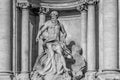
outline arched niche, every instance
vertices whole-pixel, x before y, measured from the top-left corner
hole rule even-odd
[[[43,8],[49,9],[49,11],[50,12],[46,13],[46,21],[50,19],[50,16],[49,15],[51,11],[55,10],[59,12],[59,20],[64,26],[67,33],[67,39],[66,37],[67,45],[68,45],[72,44],[70,43],[73,42],[78,45],[80,46],[80,41],[81,37],[80,34],[81,36],[80,32],[81,34],[80,30],[81,28],[80,24],[81,20],[80,13],[77,9],[77,7],[85,3],[85,1],[83,0],[76,0],[78,1],[74,1],[67,3],[69,2],[63,3],[52,3],[42,2],[38,4],[35,5],[42,7]],[[32,66],[33,66],[36,59],[35,56],[36,58],[38,54],[37,53],[33,53],[39,51],[37,50],[38,48],[36,47],[35,38],[37,34],[36,33],[37,28],[38,30],[39,22],[39,16],[37,15],[35,16],[31,16],[31,18],[30,18],[32,23],[31,26],[33,26],[34,31],[33,32],[33,46],[32,55],[35,57],[31,60],[33,60],[32,62]]]

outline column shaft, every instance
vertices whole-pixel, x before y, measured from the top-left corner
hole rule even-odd
[[[12,48],[13,53],[13,57],[12,61],[13,63],[12,68],[14,69],[12,69],[15,75],[17,71],[17,44],[16,46],[17,42],[17,11],[16,4],[16,0],[14,0],[12,1],[13,5],[12,7],[13,9],[13,15],[12,13],[13,17],[13,21],[12,19],[13,23],[12,21],[13,25],[13,42],[12,40],[13,44],[13,50]]]
[[[30,57],[29,59],[30,55],[30,46],[29,48],[30,44],[29,45],[30,41],[29,38],[30,34],[29,31],[30,33],[29,22],[29,3],[26,1],[20,1],[22,2],[18,2],[18,6],[21,8],[22,12],[22,20],[21,35],[21,75],[20,73],[18,77],[17,75],[17,79],[20,80],[29,80],[29,74],[30,68],[29,64],[31,63],[29,61]]]
[[[120,0],[118,1],[119,3],[119,70],[120,68]]]
[[[44,25],[46,18],[44,17],[46,17],[44,13],[40,13],[39,16],[39,30],[43,24]],[[38,51],[38,55],[40,55],[41,54],[43,50],[42,43],[43,43],[42,40],[39,40]]]
[[[81,45],[83,53],[84,58],[86,59],[87,55],[87,12],[88,11],[84,10],[82,11],[81,12]]]
[[[29,17],[29,13],[28,9],[24,8],[22,10],[22,37],[21,35],[22,43],[21,41],[22,45],[21,50],[22,48],[21,58],[22,62],[21,60],[22,64],[21,62],[22,65],[21,66],[22,72],[28,72],[29,70],[29,66],[28,68],[29,60],[28,62],[29,57],[28,59],[29,55],[29,33],[28,29],[29,31],[28,23]]]
[[[30,71],[32,71],[32,56],[33,58],[32,53],[33,47],[32,49],[33,44],[32,46],[33,42],[32,43],[33,39],[33,26],[30,22],[30,44],[29,42],[30,46],[30,56],[28,57],[30,57],[29,61],[30,59],[29,63],[30,61],[29,67],[30,65]]]
[[[103,30],[104,32],[103,27],[103,0],[101,0],[99,3],[99,71],[102,71],[103,67],[103,49],[104,51],[103,46],[103,42],[104,44],[103,39],[103,32],[104,34]]]
[[[9,72],[10,74],[12,67],[11,63],[12,65],[11,60],[12,60],[11,56],[12,58],[11,54],[12,56],[11,49],[12,49],[11,46],[12,48],[11,43],[11,32],[12,26],[11,22],[12,24],[12,21],[11,12],[12,14],[11,10],[12,6],[11,8],[12,3],[11,5],[11,0],[6,0],[2,1],[2,0],[0,2],[0,19],[1,17],[0,24],[0,46],[1,44],[0,49],[0,80],[11,80]]]
[[[118,31],[117,33],[118,25],[117,16],[118,18],[117,14],[118,16],[117,8],[118,10],[117,5],[117,0],[105,0],[103,1],[104,7],[103,5],[104,9],[104,69],[111,70],[117,69],[118,65],[118,56],[117,52],[118,54],[117,39],[117,38],[118,33],[117,35]]]
[[[95,6],[90,4],[88,7],[88,24],[87,37],[87,59],[88,67],[88,71],[91,70],[89,71],[94,71],[96,68],[96,54],[95,41]]]
[[[108,80],[106,79],[113,80],[119,80],[120,78],[120,74],[118,71],[117,73],[118,65],[118,29],[117,31],[118,27],[118,18],[117,20],[118,16],[118,0],[103,0],[103,15],[104,13],[103,18],[103,40],[104,42],[103,47],[104,45],[103,50],[104,48],[103,53],[103,71],[102,73],[98,75],[98,79],[101,80]]]

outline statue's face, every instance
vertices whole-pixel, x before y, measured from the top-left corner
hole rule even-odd
[[[51,15],[51,19],[52,21],[56,21],[57,19],[57,15],[53,15],[55,14]]]

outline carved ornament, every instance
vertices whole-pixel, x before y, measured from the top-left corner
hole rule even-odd
[[[83,11],[87,11],[88,9],[86,4],[84,4],[76,7],[78,11],[81,11],[79,12]]]
[[[44,14],[48,13],[49,12],[49,8],[40,7],[39,10],[39,14],[43,13]]]
[[[17,7],[24,9],[26,9],[30,7],[30,6],[29,2],[25,1],[19,1],[21,2],[17,2]]]

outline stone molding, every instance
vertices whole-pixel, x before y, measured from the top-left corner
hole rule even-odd
[[[98,3],[100,1],[98,0],[88,0],[86,1],[88,5],[93,5]]]
[[[58,4],[52,3],[53,4],[49,3],[40,3],[40,7],[41,6],[45,8],[50,8],[60,10],[73,9],[80,5],[87,3],[86,2],[86,0],[81,0],[77,1],[68,3],[64,3],[60,4],[62,3]]]

